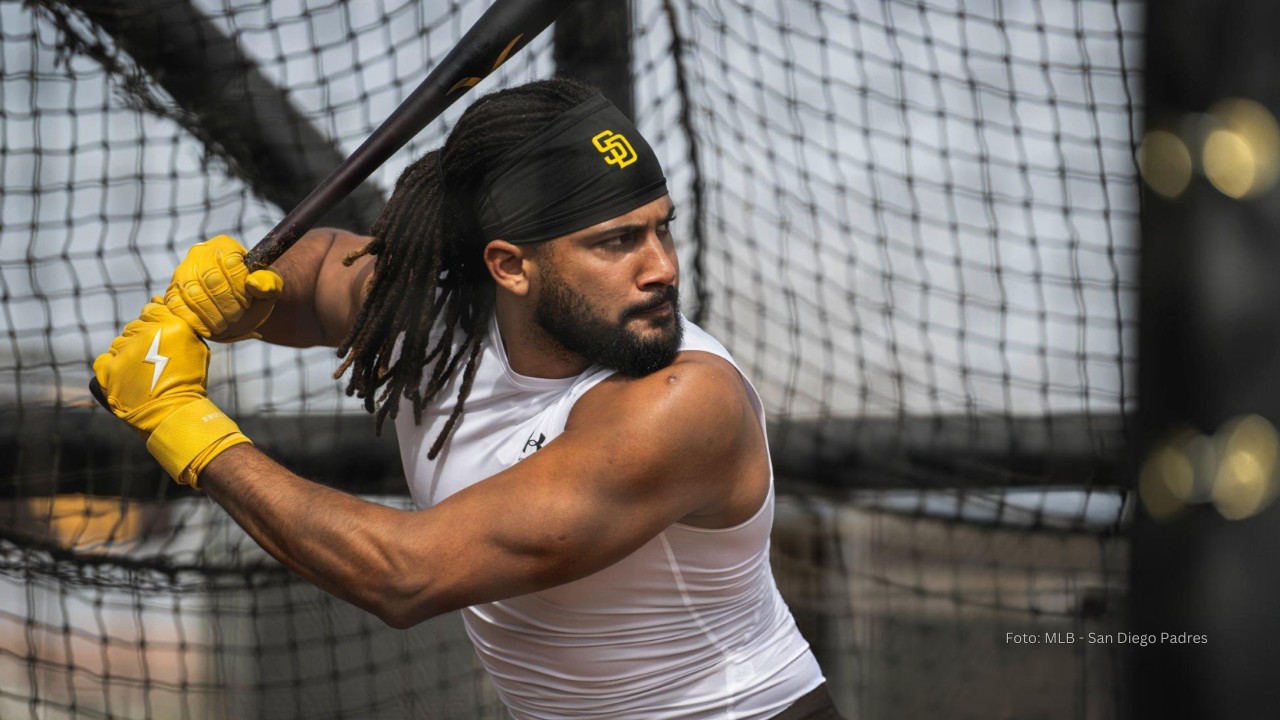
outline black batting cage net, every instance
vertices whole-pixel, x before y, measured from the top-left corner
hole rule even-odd
[[[769,2],[634,0],[629,32],[635,120],[664,163],[675,202],[685,310],[729,348],[765,398],[780,502],[773,539],[775,576],[847,717],[1113,717],[1121,714],[1121,662],[1113,646],[1054,642],[1121,627],[1127,568],[1126,422],[1135,400],[1137,191],[1134,153],[1139,111],[1142,6],[1134,0],[833,0]],[[485,2],[158,0],[0,0],[0,718],[505,717],[454,616],[398,632],[282,570],[206,498],[170,483],[137,438],[87,396],[91,360],[166,282],[190,244],[226,232],[251,246],[405,98],[485,8]],[[213,348],[210,394],[264,450],[304,476],[392,505],[409,505],[394,437],[374,438],[372,419],[342,391],[331,349],[292,350],[251,341]],[[365,232],[401,169],[440,142],[465,104],[484,92],[554,74],[558,52],[548,31],[400,152],[324,222]]]

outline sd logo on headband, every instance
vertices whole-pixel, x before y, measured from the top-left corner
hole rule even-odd
[[[485,242],[499,238],[516,244],[533,243],[562,236],[625,214],[668,193],[659,158],[634,124],[605,97],[595,92],[501,155],[486,173],[477,193],[476,218]]]
[[[596,149],[605,155],[604,159],[607,164],[616,165],[621,169],[626,167],[636,161],[638,157],[634,149],[625,137],[610,130],[605,130],[593,137],[592,141]]]

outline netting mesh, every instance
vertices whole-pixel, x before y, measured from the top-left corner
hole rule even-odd
[[[1125,566],[1122,454],[1135,391],[1137,198],[1133,157],[1142,19],[1137,0],[717,2],[636,1],[633,43],[637,122],[664,162],[676,202],[687,306],[736,355],[766,399],[781,493],[774,552],[777,577],[848,716],[940,715],[962,717],[1118,714],[1118,660],[1106,648],[1012,645],[1005,633],[1082,632],[1118,624]],[[452,617],[409,632],[392,631],[283,572],[213,506],[168,484],[138,441],[87,399],[88,364],[167,278],[190,244],[225,231],[251,243],[276,224],[286,197],[236,139],[272,135],[277,104],[296,114],[279,145],[284,158],[345,156],[394,108],[482,11],[484,3],[334,2],[57,3],[0,1],[0,434],[0,717],[498,717],[503,713]],[[371,424],[339,390],[332,353],[244,343],[214,348],[210,394],[264,447],[300,472],[394,504],[405,502],[394,440],[373,441]],[[179,48],[200,72],[127,50],[142,24],[101,13],[162,8],[200,27],[204,41]],[[480,92],[553,74],[548,37],[541,38],[480,87]],[[462,108],[454,108],[372,178],[374,200],[410,160],[438,145]],[[249,73],[270,102],[230,110],[198,106]],[[194,31],[167,16],[156,46]],[[210,60],[220,36],[237,52]]]
[[[692,7],[691,81],[700,141],[707,149],[708,224],[717,240],[707,259],[717,302],[713,323],[749,362],[784,414],[853,416],[979,412],[1040,417],[1063,412],[1118,412],[1125,402],[1125,333],[1132,330],[1133,229],[1136,222],[1131,126],[1134,114],[1120,25],[1133,8],[1108,3],[1016,4],[956,4],[880,3],[850,9],[819,3],[733,4],[720,2]]]

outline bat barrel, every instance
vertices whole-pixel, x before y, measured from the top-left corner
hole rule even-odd
[[[329,210],[348,195],[430,122],[551,24],[575,0],[497,0],[402,104],[341,164],[246,255],[246,264],[253,269],[265,268],[279,258]]]

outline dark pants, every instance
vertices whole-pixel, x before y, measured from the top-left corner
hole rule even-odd
[[[834,705],[833,701],[824,683],[801,697],[781,713],[775,716],[774,720],[844,720]]]

